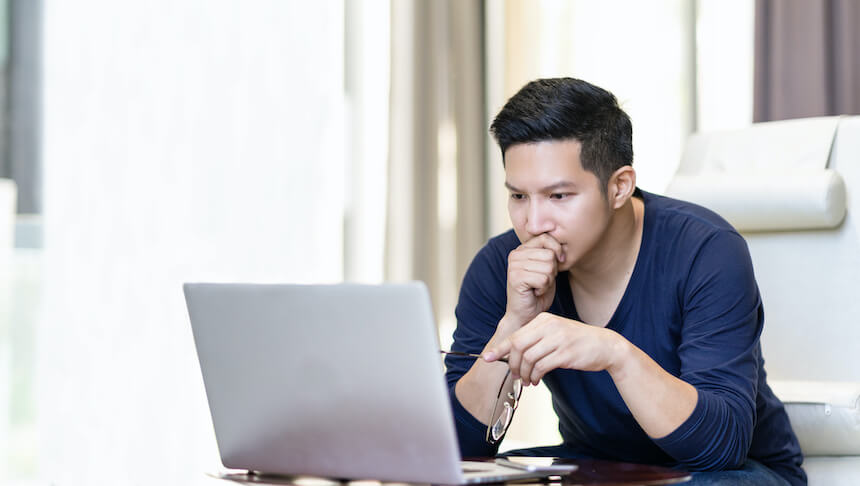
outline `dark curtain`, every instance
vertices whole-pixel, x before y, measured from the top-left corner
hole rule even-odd
[[[754,118],[756,122],[816,116],[847,114],[860,114],[860,0],[756,0],[755,25],[755,61]]]

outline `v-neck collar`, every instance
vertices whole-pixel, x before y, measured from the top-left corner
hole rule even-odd
[[[633,271],[622,296],[605,327],[616,331],[620,323],[628,312],[631,289],[639,286],[640,276],[643,272],[642,268],[645,264],[642,257],[646,252],[646,246],[650,244],[650,237],[653,226],[653,216],[649,202],[651,194],[641,190],[637,187],[634,192],[634,197],[640,197],[643,203],[643,227],[639,249]],[[557,299],[560,309],[564,316],[581,321],[575,305],[569,279],[569,272],[563,272],[558,274],[556,282],[557,288]]]

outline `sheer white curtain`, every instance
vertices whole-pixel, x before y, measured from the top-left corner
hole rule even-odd
[[[666,185],[679,160],[682,140],[691,129],[694,86],[693,66],[691,62],[693,10],[691,1],[679,0],[656,2],[640,2],[628,0],[612,0],[597,2],[585,0],[564,1],[554,0],[529,1],[507,0],[503,11],[494,14],[504,18],[504,30],[496,34],[502,38],[486,43],[496,47],[494,69],[502,76],[488,76],[502,85],[496,91],[500,97],[490,102],[492,115],[498,111],[505,100],[532,78],[568,76],[584,79],[613,92],[632,119],[634,130],[633,142],[639,187],[660,193]],[[489,167],[496,173],[493,199],[498,207],[505,207],[500,158]],[[497,209],[493,216],[493,227],[502,228],[508,225],[507,214]]]
[[[372,76],[352,65],[351,84],[345,87],[344,1],[307,2],[212,0],[125,2],[86,0],[71,2],[44,1],[44,263],[41,317],[35,325],[36,368],[33,372],[34,443],[17,443],[34,478],[58,484],[195,484],[219,464],[181,289],[183,281],[332,282],[344,279],[345,259],[355,258],[344,238],[345,213],[371,229],[354,237],[381,249],[384,223],[364,219],[363,214],[384,214],[384,196],[360,188],[366,172],[381,167],[384,182],[385,140],[364,145],[348,138],[350,124],[368,122],[367,138],[386,131],[361,109],[369,96],[374,113],[388,112]],[[367,50],[383,45],[374,56],[387,62],[387,21],[357,31],[358,41],[371,34]],[[354,270],[361,280],[381,279],[381,250],[376,270]],[[375,66],[376,77],[387,81],[387,66]],[[387,15],[387,4],[375,7]]]
[[[697,71],[697,131],[710,131],[742,128],[753,123],[754,59],[754,20],[755,2],[751,0],[724,0],[719,2],[697,1],[696,47]]]
[[[634,151],[639,187],[660,193],[668,183],[677,166],[684,141],[691,131],[742,127],[752,122],[752,96],[753,2],[749,0],[729,0],[715,4],[703,1],[673,0],[658,2],[641,2],[634,0],[537,0],[508,0],[487,3],[488,89],[488,119],[495,115],[507,99],[529,80],[541,77],[569,76],[584,79],[612,91],[632,119]],[[490,228],[496,232],[508,227],[500,156],[493,145],[489,164],[491,201],[489,209]]]

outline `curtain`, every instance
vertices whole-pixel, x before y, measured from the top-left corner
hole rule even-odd
[[[0,64],[3,68],[2,104],[4,124],[0,141],[2,152],[0,163],[0,177],[11,177],[18,185],[17,204],[17,213],[42,213],[41,164],[40,141],[41,113],[40,87],[41,83],[41,35],[42,1],[9,0],[2,6],[8,9],[7,14],[0,17],[6,23],[0,28],[7,39],[0,43]]]
[[[483,2],[478,0],[461,1],[449,0],[430,2],[409,0],[392,2],[388,208],[385,273],[387,280],[423,280],[430,289],[437,318],[443,322],[452,318],[460,281],[469,262],[485,240],[485,203],[484,176],[487,123],[485,119],[483,37]]]
[[[804,117],[846,114],[860,114],[860,34],[856,27],[860,22],[860,3],[853,0],[756,0],[754,122]]]

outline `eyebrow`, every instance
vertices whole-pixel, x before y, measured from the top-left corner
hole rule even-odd
[[[543,193],[550,192],[555,190],[567,188],[575,188],[577,185],[570,181],[561,181],[542,188],[537,192]],[[507,181],[503,185],[511,191],[517,193],[527,192],[517,188],[513,186]]]

